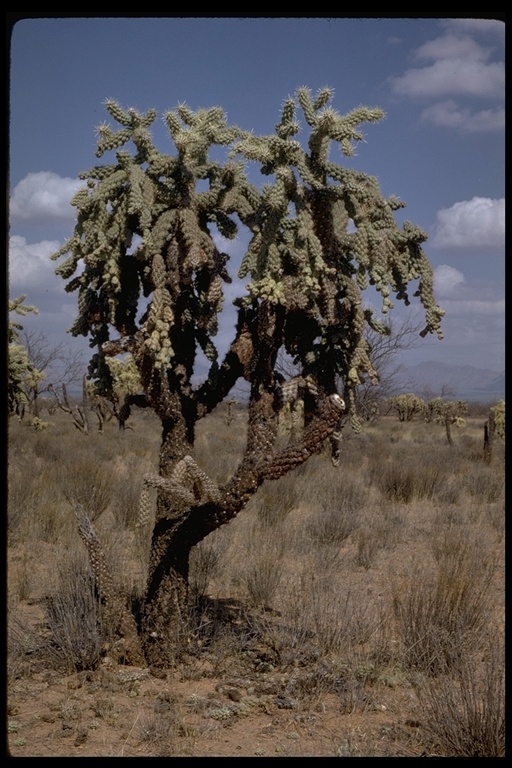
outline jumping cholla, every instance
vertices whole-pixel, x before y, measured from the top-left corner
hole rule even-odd
[[[177,463],[169,478],[165,478],[158,475],[146,474],[143,479],[143,489],[140,500],[137,527],[145,526],[149,522],[151,509],[148,491],[149,487],[161,489],[170,499],[172,504],[176,506],[178,516],[194,504],[219,501],[220,497],[219,489],[212,481],[198,466],[192,456],[186,456]],[[169,507],[166,514],[169,515]]]
[[[258,136],[229,124],[221,107],[193,110],[183,103],[163,116],[176,152],[166,155],[155,147],[149,129],[157,115],[153,109],[144,114],[108,99],[104,106],[118,128],[103,123],[98,130],[97,158],[109,155],[109,161],[80,175],[85,183],[72,200],[78,214],[73,235],[52,258],[64,259],[56,271],[78,295],[78,315],[70,333],[88,336],[95,351],[88,371],[100,395],[111,395],[114,380],[106,359],[131,354],[140,379],[140,393],[127,393],[120,411],[125,421],[134,405],[153,408],[162,425],[159,470],[145,479],[145,489],[156,487],[157,498],[146,593],[141,620],[141,641],[146,658],[150,664],[165,666],[174,659],[176,634],[187,611],[189,550],[214,530],[235,517],[264,481],[277,478],[305,462],[337,430],[345,413],[357,428],[354,392],[362,380],[376,378],[364,332],[368,325],[383,334],[387,326],[362,302],[365,288],[372,284],[382,298],[381,315],[393,307],[392,297],[409,304],[408,283],[417,282],[414,294],[425,307],[426,324],[422,334],[440,334],[441,309],[434,302],[432,269],[421,247],[427,235],[408,221],[398,227],[393,213],[405,205],[395,197],[383,198],[375,177],[342,166],[329,158],[332,144],[348,157],[363,136],[358,126],[382,119],[382,110],[360,107],[342,116],[331,106],[333,92],[325,87],[313,95],[305,86],[285,100],[274,134]],[[232,477],[219,488],[203,474],[194,459],[195,424],[227,398],[240,377],[249,384],[247,447]],[[240,226],[251,236],[238,275],[247,280],[246,293],[235,300],[237,320],[231,344],[221,356],[215,343],[230,259],[219,243],[236,238]],[[300,383],[282,381],[275,365],[282,349],[299,369],[308,409],[304,432],[282,450],[277,448],[278,416],[283,393]],[[267,181],[260,189],[248,181],[245,166],[255,163]],[[199,351],[209,363],[206,375],[198,384],[194,374]],[[306,138],[299,142],[299,115],[304,119]]]
[[[29,402],[29,398],[27,394],[27,388],[33,387],[36,382],[44,378],[45,374],[37,370],[30,358],[27,349],[21,342],[19,332],[23,330],[23,326],[12,316],[17,315],[22,317],[30,313],[39,314],[36,307],[25,304],[26,296],[22,295],[15,299],[9,300],[8,305],[9,316],[8,337],[8,405],[10,414],[16,414],[20,421],[23,417],[25,409]]]

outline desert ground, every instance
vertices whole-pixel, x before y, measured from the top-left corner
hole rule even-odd
[[[7,651],[7,750],[12,757],[151,757],[158,756],[337,757],[504,756],[504,566],[505,488],[504,440],[496,439],[489,462],[482,456],[484,414],[469,416],[448,444],[442,426],[417,419],[403,423],[390,416],[365,424],[360,434],[344,429],[339,466],[334,466],[325,452],[279,480],[265,483],[235,520],[214,532],[192,552],[190,626],[173,669],[160,670],[128,664],[117,652],[95,599],[87,553],[78,534],[70,500],[78,499],[87,507],[108,558],[118,592],[134,605],[143,597],[152,526],[136,526],[143,474],[157,467],[160,435],[157,421],[144,412],[135,412],[124,434],[110,421],[86,435],[75,429],[70,416],[58,410],[42,415],[47,427],[36,431],[27,419],[10,418],[8,441]],[[213,480],[222,485],[234,470],[244,444],[245,414],[241,405],[232,412],[220,409],[201,422],[196,441],[195,459]]]

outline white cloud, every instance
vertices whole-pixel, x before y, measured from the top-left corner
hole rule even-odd
[[[458,61],[466,63],[484,61],[489,58],[489,51],[481,46],[472,38],[466,35],[462,36],[450,34],[447,34],[428,41],[418,48],[414,54],[417,59],[431,60],[435,61],[439,60]]]
[[[448,265],[441,265],[434,270],[434,286],[436,297],[440,298],[452,296],[457,294],[457,289],[465,283],[464,275],[458,270]]]
[[[432,244],[436,247],[473,249],[480,248],[500,247],[504,246],[505,227],[505,199],[494,199],[479,197],[475,197],[468,201],[457,202],[449,208],[438,211],[432,240]]]
[[[29,244],[23,236],[14,235],[9,238],[9,281],[12,291],[26,292],[33,288],[40,289],[45,281],[58,282],[54,274],[55,264],[49,259],[49,255],[60,248],[60,242],[44,240],[37,243]]]
[[[421,118],[425,121],[441,127],[459,128],[467,133],[498,131],[503,130],[505,126],[505,110],[501,108],[482,110],[474,113],[468,108],[460,108],[453,99],[442,102],[438,102],[427,108],[422,113]]]
[[[463,55],[459,56],[442,57],[427,67],[407,70],[402,76],[391,78],[390,83],[393,92],[399,95],[417,97],[432,97],[436,98],[452,94],[457,94],[474,97],[497,98],[503,97],[505,85],[505,72],[503,62],[493,62],[489,63]]]
[[[83,183],[79,179],[64,178],[53,172],[44,171],[35,173],[30,173],[15,186],[10,201],[10,213],[11,217],[23,220],[74,219],[76,212],[70,204],[70,200]]]
[[[399,96],[437,100],[424,110],[421,117],[423,121],[442,127],[455,129],[468,133],[486,132],[504,130],[504,119],[505,69],[503,60],[497,60],[496,50],[501,52],[504,38],[504,25],[494,20],[472,19],[449,19],[440,21],[444,33],[426,42],[412,53],[418,65],[408,69],[401,75],[388,79],[392,92]],[[499,102],[492,109],[480,109],[475,105],[459,104],[446,97],[457,97],[461,99],[495,99]],[[486,40],[491,45],[482,45],[476,37],[487,33]]]

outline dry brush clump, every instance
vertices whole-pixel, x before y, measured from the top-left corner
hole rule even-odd
[[[300,491],[298,487],[297,479],[293,474],[284,476],[275,482],[264,483],[258,495],[252,502],[252,507],[256,507],[256,513],[262,528],[278,528],[286,523],[289,515],[300,504]]]
[[[283,528],[275,529],[271,532],[259,533],[254,539],[258,544],[250,553],[242,574],[242,582],[251,603],[255,606],[270,607],[279,588],[283,573],[283,558],[285,550],[286,534]]]
[[[491,586],[496,568],[496,558],[494,552],[478,540],[471,541],[456,539],[451,536],[443,541],[434,540],[433,551],[435,562],[434,568],[421,567],[409,574],[408,578],[394,588],[393,603],[399,633],[402,640],[405,664],[409,667],[433,675],[459,667],[469,653],[475,650],[488,623],[491,607]]]
[[[209,537],[198,544],[192,552],[190,566],[190,578],[193,602],[200,603],[204,600],[213,581],[217,577],[221,571],[224,558],[228,547],[228,543],[226,537],[221,535],[217,532],[213,532]]]
[[[328,574],[317,574],[305,563],[302,575],[298,581],[289,585],[280,602],[281,608],[280,612],[284,637],[288,637],[299,656],[306,648],[318,658],[334,655],[341,657],[351,648],[367,641],[374,631],[379,622],[370,601],[363,601],[358,590],[342,583],[340,579]],[[303,647],[293,639],[305,641]]]
[[[114,486],[114,478],[107,462],[101,463],[91,457],[83,456],[59,466],[59,485],[66,500],[72,504],[77,503],[85,506],[92,520],[99,518],[112,502]]]
[[[506,724],[505,701],[505,664],[503,643],[494,639],[490,645],[487,657],[483,664],[473,656],[466,656],[461,665],[450,673],[433,678],[418,678],[415,685],[422,711],[421,729],[430,755],[441,755],[447,757],[505,757],[505,728]]]
[[[105,654],[113,634],[114,627],[106,618],[105,612],[95,591],[94,582],[89,566],[81,551],[75,550],[64,555],[49,579],[43,596],[38,602],[40,619],[36,622],[28,622],[20,602],[11,609],[9,617],[8,648],[9,665],[14,665],[26,676],[30,670],[40,672],[46,669],[57,671],[64,675],[97,668]]]
[[[188,730],[184,722],[186,711],[185,705],[172,693],[165,692],[159,694],[152,703],[151,709],[141,712],[136,723],[135,730],[138,738],[150,751],[151,756],[158,757],[182,756],[187,754],[186,745],[188,741],[192,742],[193,730]]]
[[[364,517],[355,537],[357,549],[354,558],[356,565],[368,570],[375,564],[379,552],[396,549],[400,542],[405,525],[404,515],[392,504],[384,503],[371,505],[366,509]]]
[[[27,477],[31,475],[30,458],[16,464],[10,463],[8,469],[8,483],[9,493],[8,500],[7,531],[10,544],[24,540],[27,535],[28,522],[41,503],[41,490],[42,480],[27,482]]]
[[[306,528],[307,535],[315,545],[340,545],[359,527],[361,516],[361,509],[364,503],[364,496],[341,484],[339,488],[330,488],[321,496],[315,514],[309,518]]]
[[[433,498],[438,487],[443,473],[443,463],[441,457],[435,458],[423,456],[420,462],[410,449],[396,450],[386,458],[374,454],[370,474],[371,480],[378,488],[384,497],[391,501],[407,504],[414,500],[419,501]]]
[[[46,599],[45,612],[50,636],[46,650],[49,665],[68,673],[96,668],[99,664],[105,649],[106,639],[105,625],[102,621],[102,607],[94,588],[94,580],[88,568],[72,561],[59,571],[58,581],[54,593]]]
[[[504,501],[505,489],[505,480],[503,475],[497,472],[494,468],[486,466],[477,466],[472,471],[465,483],[466,489],[474,503],[490,504],[498,502]]]

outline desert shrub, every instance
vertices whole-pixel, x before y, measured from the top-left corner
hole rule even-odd
[[[307,526],[307,532],[311,540],[318,545],[338,545],[344,542],[358,526],[360,518],[360,510],[350,506],[343,506],[343,504],[333,506],[331,501],[322,501],[316,514],[309,518]]]
[[[280,560],[273,557],[271,553],[262,555],[260,559],[249,566],[243,577],[250,600],[254,605],[267,607],[271,605],[280,583],[282,575],[282,566]]]
[[[438,542],[434,552],[437,558],[437,563],[434,573],[426,573],[424,569],[413,574],[401,588],[394,590],[393,603],[399,631],[403,642],[405,663],[432,675],[457,667],[479,641],[481,632],[487,621],[490,602],[490,584],[495,568],[495,558],[480,543],[460,540],[450,535],[443,545]]]
[[[320,648],[324,654],[339,653],[345,648],[352,645],[367,642],[374,628],[374,620],[368,607],[361,605],[359,597],[354,593],[347,591],[345,595],[340,595],[333,591],[328,583],[321,581],[312,596],[313,600],[309,607],[310,614],[313,620],[313,624]]]
[[[252,605],[267,607],[271,605],[281,582],[283,571],[284,539],[274,532],[273,539],[267,539],[264,543],[261,536],[258,540],[257,549],[252,551],[247,565],[242,573],[242,580]]]
[[[399,451],[386,460],[381,456],[378,460],[371,461],[370,477],[372,482],[386,499],[395,502],[408,504],[415,500],[428,500],[433,498],[440,483],[444,480],[445,466],[439,456],[435,456],[428,461],[424,456],[420,462],[410,451]]]
[[[302,639],[305,643],[305,647],[315,647],[318,657],[342,654],[355,645],[366,642],[375,630],[378,620],[372,612],[372,607],[369,601],[362,601],[356,590],[345,589],[337,584],[329,574],[323,575],[309,571],[291,586],[288,593],[280,600],[282,619],[288,630],[290,638]]]
[[[50,473],[46,472],[44,466],[40,469],[28,469],[31,460],[27,459],[27,463],[9,468],[9,478],[7,520],[9,543],[24,542],[28,540],[41,540],[47,542],[55,542],[62,538],[63,533],[68,531],[72,525],[72,521],[62,509],[62,498],[55,483],[55,477]]]
[[[214,531],[211,535],[194,547],[191,553],[189,579],[192,594],[194,599],[200,601],[205,597],[209,585],[218,573],[226,551],[226,540]]]
[[[462,495],[462,487],[460,475],[456,475],[449,477],[443,482],[438,484],[435,495],[435,500],[444,505],[455,505],[459,503]]]
[[[317,545],[341,545],[358,527],[361,520],[361,511],[367,503],[368,491],[364,485],[361,477],[336,473],[329,477],[327,473],[310,484],[309,498],[303,496],[304,501],[309,501],[315,511],[308,519],[306,531],[310,539]]]
[[[376,556],[380,551],[395,548],[399,542],[401,533],[405,525],[404,517],[394,505],[379,505],[366,511],[364,522],[356,533],[356,553],[354,559],[357,566],[369,569],[374,563]]]
[[[355,565],[368,569],[374,564],[375,558],[378,552],[383,548],[383,544],[379,536],[379,532],[372,528],[364,527],[357,532],[356,541],[357,548],[355,558]]]
[[[491,527],[497,534],[498,541],[502,541],[505,534],[505,509],[503,505],[495,505],[489,505],[489,507],[485,510],[484,517],[489,523]]]
[[[46,542],[56,544],[65,547],[66,537],[70,535],[72,531],[76,529],[75,522],[68,509],[63,509],[61,500],[56,495],[55,488],[50,489],[46,489],[42,495],[38,497],[38,504],[35,515],[30,521],[29,535],[35,541],[39,539]]]
[[[366,527],[359,529],[356,537],[357,549],[355,557],[355,564],[366,569],[370,568],[374,561],[375,556],[379,548],[375,539],[372,534],[372,530]]]
[[[122,529],[134,529],[137,524],[141,494],[142,480],[143,475],[152,469],[149,463],[142,464],[140,460],[130,455],[123,458],[122,467],[117,470],[113,478],[111,498],[111,508],[117,525]]]
[[[490,504],[504,499],[505,484],[504,473],[496,470],[493,466],[481,465],[472,468],[471,472],[467,473],[464,478],[464,486],[467,491],[473,500],[482,503]]]
[[[406,466],[402,464],[399,465],[394,462],[383,462],[378,465],[373,465],[371,474],[372,480],[377,486],[384,497],[392,501],[403,503],[410,503],[414,497],[415,481],[418,473],[417,468],[412,465]]]
[[[466,456],[467,458],[479,456],[481,461],[482,450],[480,434],[480,430],[475,434],[469,422],[465,431],[461,433],[459,439],[458,437],[456,454],[462,456]]]
[[[450,559],[464,558],[467,547],[467,538],[461,536],[460,527],[464,522],[464,517],[461,511],[458,517],[451,516],[442,520],[438,517],[434,526],[430,542],[430,548],[436,563],[441,563],[446,559]]]
[[[10,597],[14,597],[18,601],[28,600],[32,592],[35,580],[34,565],[34,559],[38,557],[38,553],[34,551],[32,542],[27,542],[18,548],[17,561],[16,576],[9,579]]]
[[[10,681],[30,675],[36,668],[42,657],[41,649],[43,644],[41,638],[24,616],[17,606],[9,609],[8,616],[6,644],[7,648],[6,661],[6,668],[7,676]]]
[[[50,467],[54,467],[64,461],[68,458],[70,449],[74,452],[73,442],[68,435],[63,435],[57,438],[53,428],[45,432],[40,432],[35,435],[33,449],[33,454],[44,461],[45,465]]]
[[[392,504],[390,505],[379,505],[374,508],[373,518],[378,540],[380,541],[383,549],[394,549],[400,541],[401,535],[406,525],[406,517],[397,505]]]
[[[340,474],[345,477],[358,474],[364,464],[366,452],[376,438],[381,436],[372,427],[368,426],[359,434],[353,432],[348,422],[344,427],[342,433],[342,438],[339,444],[340,458],[338,466],[333,468],[331,461],[331,451],[329,442],[325,443],[324,450],[319,461],[319,466],[315,468],[314,459],[304,465],[315,474],[324,473],[336,482],[340,482]]]
[[[96,595],[92,575],[87,567],[77,560],[72,559],[67,564],[59,567],[55,590],[45,601],[45,609],[47,624],[50,635],[46,649],[46,654],[50,665],[68,673],[96,668],[100,660],[103,647],[108,638],[110,628],[102,619],[102,607]]]
[[[417,681],[415,686],[422,710],[421,728],[431,753],[447,757],[505,757],[505,672],[503,647],[496,642],[491,648],[482,673],[479,661],[466,656],[459,668],[449,675]]]
[[[326,695],[335,695],[340,712],[344,714],[359,714],[370,711],[374,705],[374,694],[370,683],[362,667],[358,666],[356,660],[351,657],[347,660],[320,658],[312,661],[306,665],[297,667],[287,683],[284,696],[289,696],[300,703],[302,708],[310,710],[319,708]]]
[[[177,698],[170,693],[164,692],[158,695],[153,702],[152,709],[142,713],[137,725],[140,740],[150,748],[152,757],[167,757],[183,752],[183,748],[178,739],[189,736],[183,721],[183,715]]]
[[[92,520],[97,519],[108,507],[112,498],[115,480],[112,472],[108,465],[98,463],[91,458],[85,458],[80,460],[74,460],[61,467],[59,475],[59,484],[64,496],[71,504],[76,503],[81,504],[87,511]]]
[[[123,478],[122,482],[117,483],[112,494],[112,509],[116,523],[122,529],[134,529],[137,523],[141,491],[141,484],[140,479],[136,474],[132,474],[127,477]]]
[[[246,419],[238,420],[228,426],[221,414],[215,412],[207,417],[198,424],[194,450],[199,464],[208,475],[219,485],[226,482],[236,469],[243,453],[246,435]]]
[[[260,522],[263,527],[273,527],[282,523],[297,504],[299,497],[297,489],[296,478],[290,475],[286,475],[277,481],[264,483],[257,496],[252,500],[253,504],[257,511],[257,515]]]
[[[32,447],[35,439],[34,432],[28,428],[25,424],[18,422],[17,419],[9,419],[7,426],[7,432],[10,460],[27,455],[32,452]]]
[[[11,463],[8,470],[8,493],[7,526],[10,541],[13,542],[18,536],[23,522],[33,511],[37,507],[38,501],[38,493],[34,483],[34,479],[27,475],[28,468],[24,467],[22,468],[19,463],[15,468]]]

